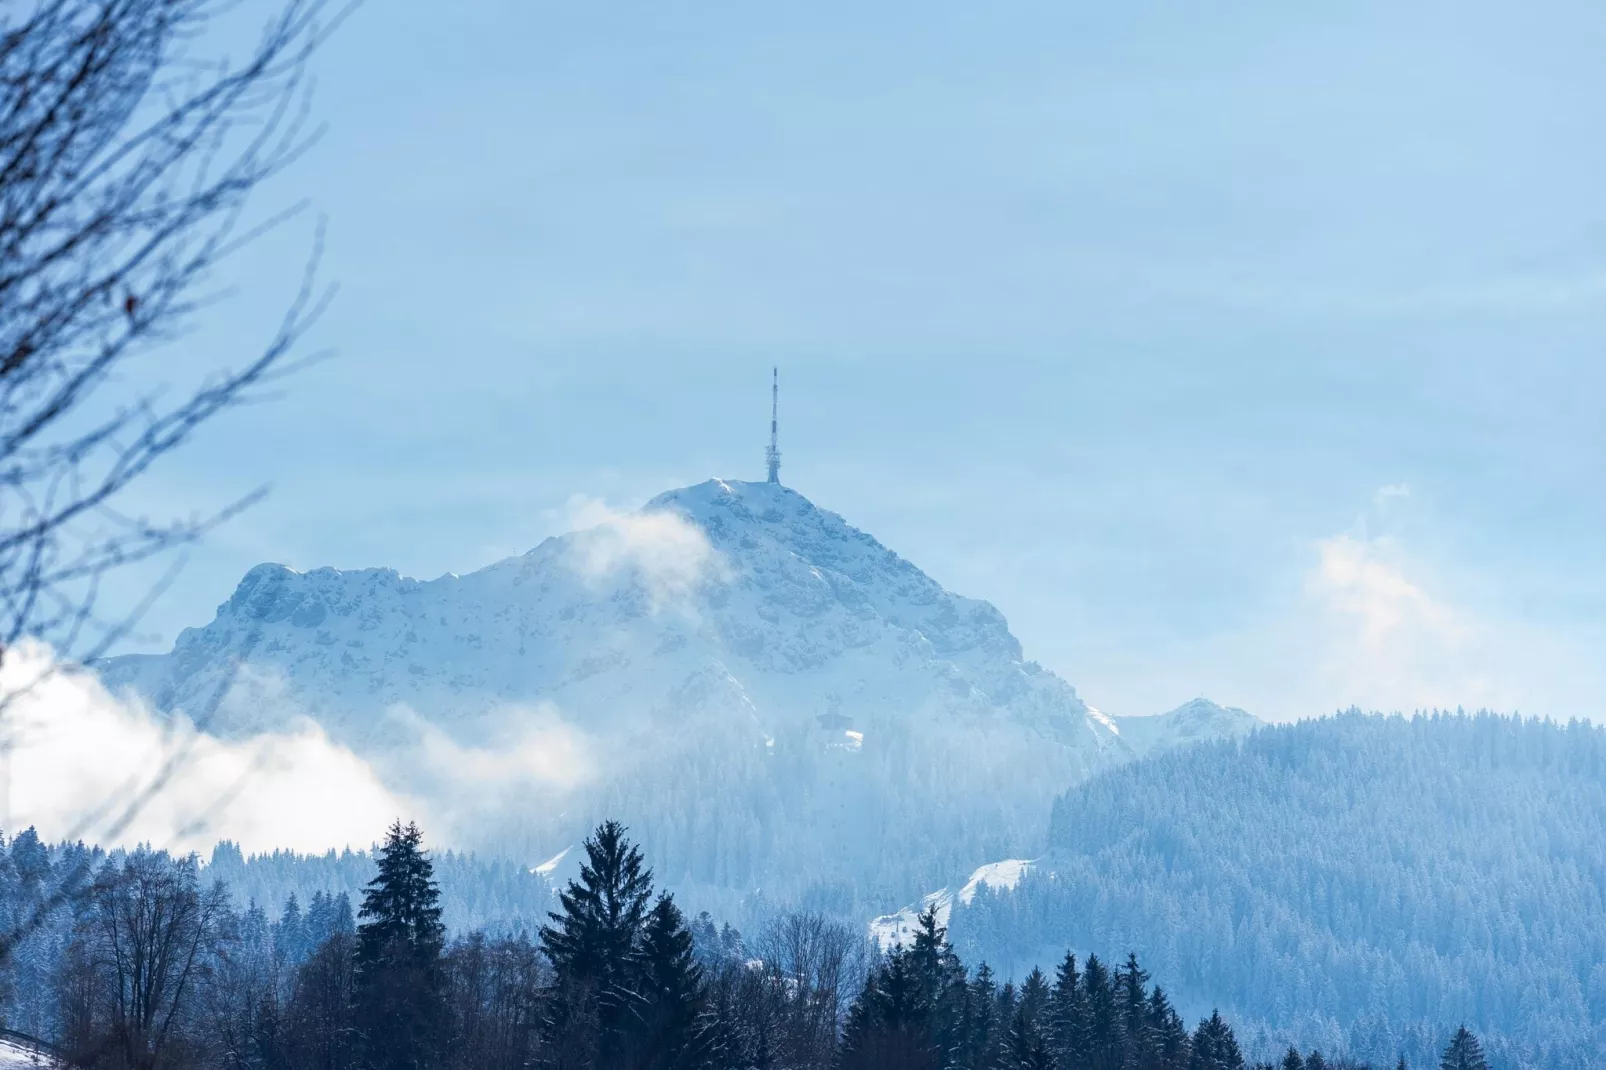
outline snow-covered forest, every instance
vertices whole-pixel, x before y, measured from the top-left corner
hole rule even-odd
[[[1251,1036],[1287,1037],[1376,1058],[1431,1049],[1439,1024],[1463,1021],[1481,1031],[1492,1053],[1527,1066],[1593,1066],[1606,1044],[1606,732],[1595,726],[1488,715],[1367,716],[1352,714],[1261,729],[1247,739],[1178,750],[1101,776],[1067,792],[1054,806],[1050,851],[1010,894],[983,891],[950,922],[961,951],[1016,964],[1047,960],[1061,947],[1131,949],[1171,984],[1182,1006],[1219,1005]]]

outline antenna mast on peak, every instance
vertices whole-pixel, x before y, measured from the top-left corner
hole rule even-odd
[[[773,484],[779,484],[780,454],[778,447],[778,367],[773,367],[772,372],[772,413],[770,442],[766,452],[766,459],[768,472],[767,481]]]

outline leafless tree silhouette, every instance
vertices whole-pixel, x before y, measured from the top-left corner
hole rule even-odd
[[[212,64],[193,54],[234,0],[0,0],[0,653],[25,636],[47,637],[61,651],[92,658],[116,640],[122,621],[103,620],[94,612],[99,581],[108,571],[188,543],[237,506],[211,516],[153,520],[119,510],[120,496],[161,457],[184,444],[196,428],[284,369],[284,359],[330,295],[314,282],[315,250],[300,292],[271,338],[176,397],[168,397],[156,354],[189,322],[220,262],[282,215],[250,226],[243,215],[251,190],[299,156],[316,133],[307,127],[306,61],[341,13],[320,0],[290,0],[277,9],[243,65]]]
[[[316,279],[319,242],[315,239],[301,285],[276,329],[243,352],[220,355],[207,378],[174,390],[158,357],[212,294],[218,268],[229,256],[297,209],[250,220],[245,213],[252,191],[299,157],[318,135],[308,122],[308,59],[353,6],[343,0],[277,0],[241,63],[208,57],[206,50],[253,12],[247,0],[0,0],[0,660],[28,636],[50,641],[60,657],[87,661],[107,652],[139,612],[105,616],[96,610],[101,581],[112,570],[171,552],[250,502],[252,494],[213,514],[153,519],[122,509],[126,493],[160,458],[184,445],[198,427],[290,369],[290,353],[333,293]],[[108,799],[99,812],[114,837],[180,767],[179,753],[123,798]],[[90,873],[62,883],[46,910],[87,894]],[[26,917],[0,936],[0,964],[38,920]],[[18,689],[0,695],[0,718]]]

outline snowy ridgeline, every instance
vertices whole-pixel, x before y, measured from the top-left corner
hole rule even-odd
[[[1499,1066],[1595,1067],[1606,1048],[1606,729],[1489,716],[1381,717],[1353,714],[1260,730],[1245,741],[1184,749],[1101,775],[1067,793],[1055,806],[1049,852],[1016,878],[979,881],[967,905],[951,909],[951,936],[962,955],[1013,975],[1055,959],[1064,948],[1137,953],[1191,1016],[1219,1005],[1250,1039],[1282,1036],[1391,1065],[1401,1050],[1427,1061],[1445,1023],[1464,1022],[1484,1037]]]
[[[370,762],[393,791],[423,802],[431,840],[533,864],[575,844],[603,818],[624,820],[668,884],[727,915],[760,889],[772,903],[808,903],[848,917],[874,915],[991,860],[1040,852],[1054,795],[1087,776],[1173,742],[1246,732],[1254,718],[1200,701],[1160,718],[1114,719],[1087,705],[1068,683],[1028,659],[994,606],[954,594],[844,519],[782,486],[715,480],[662,495],[637,514],[613,517],[471,574],[419,582],[386,570],[296,572],[275,564],[252,568],[209,625],[184,632],[170,655],[117,657],[100,667],[109,686],[134,689],[160,709],[206,713],[223,683],[233,688],[208,725],[237,735],[292,727],[307,716]]]

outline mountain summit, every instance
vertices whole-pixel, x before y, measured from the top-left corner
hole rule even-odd
[[[274,729],[306,716],[375,764],[393,787],[451,810],[454,836],[536,858],[556,853],[602,812],[624,817],[660,860],[664,879],[735,890],[831,888],[839,877],[927,887],[986,858],[1030,849],[1045,831],[1049,801],[1067,785],[1134,754],[1111,720],[1084,703],[1069,684],[1027,659],[996,608],[952,593],[873,538],[780,484],[713,480],[660,495],[637,512],[611,516],[468,575],[417,581],[385,569],[297,571],[268,563],[251,569],[209,625],[182,633],[170,654],[119,656],[100,666],[109,686],[134,690],[161,709],[206,716],[225,692],[212,729],[239,734]],[[452,786],[461,768],[477,769],[471,791]]]

